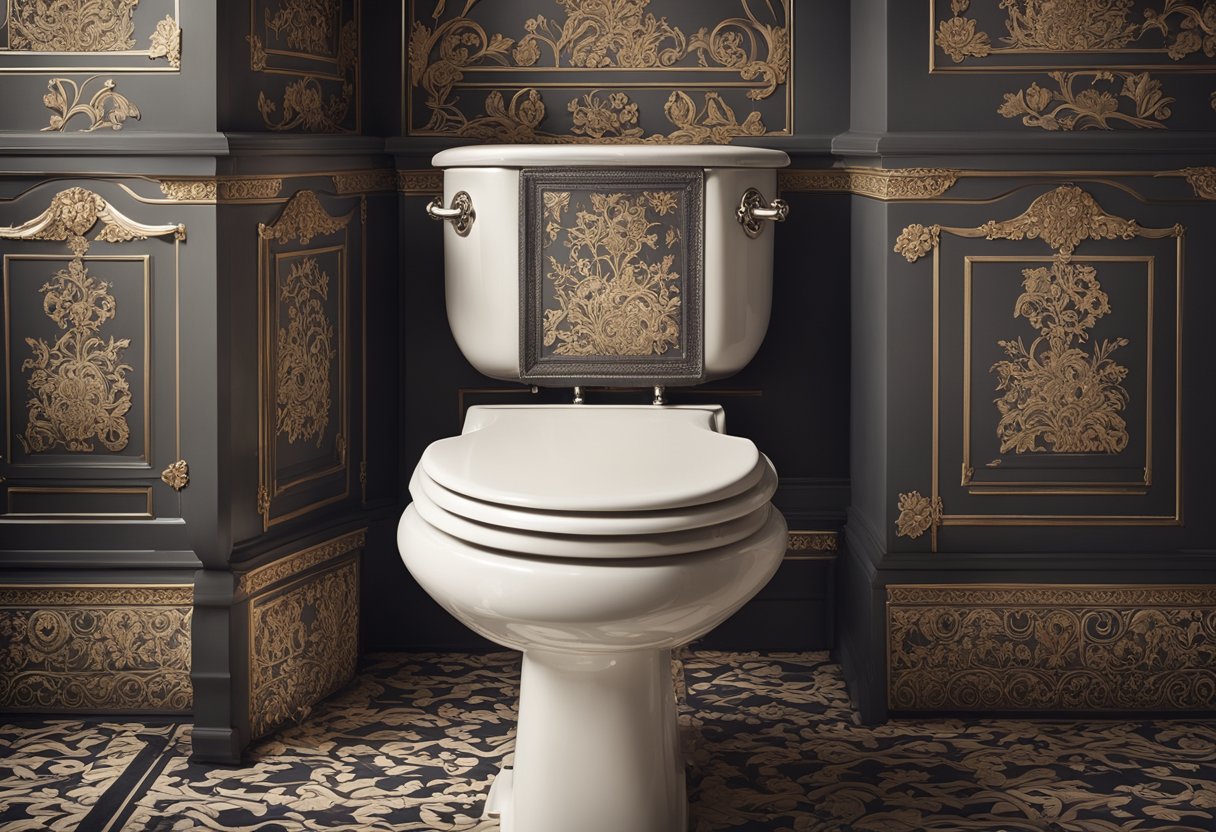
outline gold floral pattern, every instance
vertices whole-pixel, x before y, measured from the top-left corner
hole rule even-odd
[[[1090,351],[1082,348],[1098,320],[1110,312],[1109,298],[1102,290],[1093,266],[1072,263],[1059,256],[1050,268],[1024,269],[1023,292],[1015,303],[1015,317],[1024,317],[1040,334],[1026,347],[1022,339],[997,341],[1009,358],[989,368],[997,377],[997,391],[1004,394],[994,400],[1001,417],[996,429],[1001,442],[1000,452],[1119,453],[1129,444],[1126,422],[1120,414],[1126,407],[1130,396],[1122,384],[1129,371],[1110,357],[1117,349],[1130,343],[1126,338],[1105,339]]]
[[[1048,89],[1033,83],[1027,89],[1005,94],[1005,101],[997,110],[1005,118],[1020,117],[1024,125],[1051,131],[1066,131],[1092,129],[1113,129],[1113,123],[1119,122],[1142,128],[1164,129],[1164,123],[1172,114],[1170,106],[1175,100],[1163,93],[1160,82],[1143,73],[1096,71],[1098,72],[1050,72],[1057,89]],[[1122,80],[1117,98],[1112,92],[1096,88],[1099,82],[1114,84]],[[1077,81],[1086,77],[1090,78],[1089,87],[1077,92],[1074,88]],[[1132,108],[1130,112],[1123,112],[1120,98],[1128,100]]]
[[[0,608],[0,705],[7,710],[36,711],[188,711],[192,702],[190,628],[192,606],[188,600],[183,604],[181,587],[145,586],[132,598],[120,587],[99,590],[92,598],[74,599],[70,593],[41,593],[42,587],[33,587],[27,592],[12,587]]]
[[[120,131],[128,118],[141,119],[140,111],[127,97],[116,91],[114,80],[107,80],[85,101],[81,101],[89,84],[99,77],[94,76],[79,84],[67,78],[53,78],[48,81],[48,91],[43,97],[44,106],[53,111],[47,127],[42,128],[41,132],[61,132],[65,130],[69,121],[78,115],[87,118],[87,125],[79,129],[84,133],[106,128]]]
[[[908,262],[915,262],[937,246],[940,239],[940,226],[935,225],[927,226],[915,223],[906,227],[900,234],[897,239],[893,250],[905,257]]]
[[[250,732],[255,738],[288,721],[304,717],[314,703],[335,691],[353,676],[358,655],[359,603],[357,561],[347,560],[265,599],[255,597],[250,606]]]
[[[956,63],[972,58],[983,58],[993,54],[1034,52],[1083,53],[1137,48],[1162,51],[1174,62],[1201,51],[1209,58],[1216,56],[1216,0],[1160,0],[1161,5],[1148,5],[1142,9],[1142,21],[1137,19],[1134,0],[1000,0],[998,7],[1006,13],[1006,36],[1000,38],[1002,46],[993,46],[987,34],[978,30],[976,20],[963,16],[971,7],[971,0],[951,0],[952,17],[939,21],[935,44]],[[1144,38],[1151,33],[1160,37],[1162,46],[1156,48]]]
[[[943,512],[941,497],[925,497],[918,491],[899,494],[897,507],[900,512],[896,522],[898,536],[916,539],[931,529],[941,525],[941,519]]]
[[[167,16],[157,24],[157,27],[151,36],[148,55],[149,59],[164,57],[173,68],[181,68],[181,42],[182,34],[181,29],[176,20],[171,16]]]
[[[161,474],[161,480],[176,491],[180,491],[186,487],[189,483],[189,467],[187,461],[183,459],[172,463],[163,470]]]
[[[1216,200],[1216,167],[1191,167],[1182,169],[1180,173],[1185,177],[1198,197],[1210,200]]]
[[[302,190],[295,193],[286,205],[278,219],[271,225],[259,224],[259,234],[262,239],[274,240],[283,245],[296,239],[301,244],[306,245],[316,236],[330,235],[344,228],[349,224],[351,216],[335,217],[328,214],[314,191]],[[276,192],[282,187],[281,180],[258,180],[263,182],[274,183]]]
[[[362,529],[279,558],[270,563],[259,566],[241,575],[238,580],[238,592],[250,595],[256,594],[272,585],[295,577],[320,564],[363,547],[366,540],[366,529]]]
[[[524,35],[518,39],[488,31],[468,15],[474,0],[456,17],[441,21],[446,2],[436,2],[432,26],[418,19],[412,19],[407,43],[409,85],[422,90],[429,118],[421,133],[510,141],[595,141],[671,143],[726,142],[738,136],[758,136],[769,132],[755,110],[740,121],[721,94],[708,90],[700,109],[685,90],[672,90],[663,111],[676,130],[646,135],[640,124],[639,108],[624,91],[595,90],[565,102],[572,121],[567,133],[540,129],[546,113],[541,90],[531,87],[515,90],[508,101],[501,90],[493,90],[485,97],[484,114],[470,117],[461,108],[454,91],[469,69],[486,65],[525,66],[551,65],[555,70],[589,70],[619,68],[659,70],[689,66],[734,69],[743,80],[756,82],[744,95],[750,101],[769,99],[788,78],[791,55],[788,26],[764,22],[754,13],[749,2],[741,2],[743,14],[689,34],[647,10],[650,0],[555,0],[566,15],[561,21],[538,15],[524,22]],[[770,2],[769,7],[775,18],[789,22],[784,2],[779,13]]]
[[[988,239],[1041,239],[1061,255],[1071,255],[1078,244],[1085,239],[1119,239],[1128,240],[1138,237],[1174,236],[1181,229],[1146,229],[1134,221],[1106,214],[1090,194],[1077,186],[1065,185],[1050,191],[1035,199],[1024,214],[1007,221],[988,221],[966,236],[982,236]]]
[[[557,356],[615,356],[660,355],[680,345],[681,275],[672,269],[677,256],[671,251],[643,257],[643,249],[660,251],[659,237],[653,230],[662,224],[651,217],[651,209],[661,216],[675,209],[680,192],[649,192],[638,195],[590,192],[585,203],[576,204],[574,225],[560,227],[550,220],[546,278],[551,284],[554,305],[544,308],[543,343]],[[569,201],[569,193],[561,192],[546,200],[545,215],[560,217],[560,211]],[[548,252],[558,244],[570,250],[563,259]],[[564,242],[558,243],[558,232],[564,232]]]
[[[284,39],[289,48],[311,55],[333,54],[335,49],[334,38],[341,10],[339,0],[281,0],[275,10],[264,9],[265,27]]]
[[[12,0],[9,4],[9,49],[39,52],[84,52],[89,53],[128,50],[134,48],[134,13],[139,0]]]
[[[690,829],[696,832],[842,832],[848,830],[983,832],[1038,832],[1055,827],[1073,832],[1202,832],[1216,819],[1215,728],[1206,720],[1112,721],[936,719],[898,720],[879,726],[859,725],[839,670],[823,653],[729,653],[683,650],[676,668],[681,738],[689,773]],[[501,765],[512,763],[519,666],[517,653],[376,655],[349,688],[316,708],[309,718],[253,745],[246,763],[236,767],[190,764],[188,728],[53,721],[15,725],[0,732],[0,784],[11,806],[5,820],[38,823],[40,828],[72,828],[123,770],[132,772],[104,795],[106,805],[131,807],[125,829],[149,829],[166,820],[198,832],[251,832],[272,827],[292,832],[338,827],[379,832],[494,832],[498,819],[479,817],[489,784]],[[128,763],[142,749],[167,739],[168,747],[148,765],[157,773],[142,784]]]
[[[1201,597],[1192,604],[1178,604],[1151,587],[985,587],[979,598],[968,585],[923,588],[888,587],[890,707],[901,710],[1209,710],[1216,702],[1216,594],[1211,587],[1192,587]]]
[[[330,276],[322,270],[315,258],[305,257],[293,265],[279,287],[280,302],[287,315],[287,325],[278,329],[276,360],[276,435],[286,434],[289,443],[314,441],[319,448],[324,440],[334,399],[331,368],[336,357],[335,328],[325,304],[329,297]]]
[[[42,453],[61,446],[71,452],[93,452],[95,440],[112,452],[122,451],[129,441],[130,432],[126,417],[133,403],[126,376],[133,368],[121,362],[122,352],[131,345],[128,338],[104,340],[98,330],[116,315],[117,305],[108,283],[94,281],[81,259],[76,258],[41,287],[44,313],[65,333],[52,343],[40,338],[25,338],[34,356],[23,361],[20,371],[30,373],[27,383],[30,393],[26,429],[17,437],[27,453]]]

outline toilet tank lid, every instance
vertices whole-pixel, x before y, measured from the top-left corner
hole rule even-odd
[[[628,167],[779,168],[789,165],[789,156],[781,150],[728,145],[684,145],[678,146],[577,144],[563,145],[470,145],[444,150],[433,157],[432,164],[437,167],[501,167],[506,168],[541,167]]]

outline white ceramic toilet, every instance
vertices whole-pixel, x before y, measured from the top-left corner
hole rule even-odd
[[[413,500],[401,519],[397,538],[403,560],[414,578],[436,601],[475,632],[524,654],[514,766],[497,774],[485,809],[509,832],[679,832],[687,825],[684,773],[679,747],[669,651],[710,631],[755,595],[774,574],[786,549],[786,522],[769,503],[778,482],[772,465],[748,439],[726,435],[722,407],[663,405],[664,389],[729,376],[751,360],[767,328],[771,297],[773,220],[783,219],[787,208],[775,195],[775,169],[789,162],[783,152],[735,147],[468,146],[439,153],[433,163],[445,169],[444,198],[427,209],[444,223],[448,322],[463,353],[478,370],[494,378],[575,389],[577,403],[588,386],[654,387],[655,405],[480,406],[469,409],[461,435],[435,442],[423,454],[409,487]]]

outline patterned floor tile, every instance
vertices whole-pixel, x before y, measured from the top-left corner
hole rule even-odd
[[[692,830],[705,832],[1210,832],[1216,829],[1216,721],[917,720],[870,727],[859,726],[838,669],[822,654],[685,652],[680,657],[681,732],[689,768]],[[426,830],[430,832],[493,832],[498,823],[478,819],[493,774],[512,757],[519,665],[516,653],[371,656],[357,680],[302,722],[254,745],[247,765],[237,768],[190,764],[188,732],[173,735],[164,768],[120,817],[125,832],[312,832],[318,830]],[[141,726],[83,726],[78,722],[47,723],[38,727],[9,727],[0,734],[0,748],[18,751],[0,767],[3,830],[72,829],[136,749]]]

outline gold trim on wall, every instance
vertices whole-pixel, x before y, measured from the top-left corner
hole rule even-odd
[[[990,220],[972,229],[913,223],[902,230],[892,249],[912,264],[931,253],[933,258],[932,393],[931,485],[929,498],[930,515],[937,519],[929,524],[931,552],[938,550],[938,529],[942,526],[997,526],[1178,525],[1182,522],[1181,407],[1183,227],[1146,228],[1134,221],[1106,213],[1089,193],[1074,185],[1061,185],[1038,196],[1022,214],[1005,221]],[[1052,262],[1069,263],[1077,246],[1084,240],[1174,239],[1176,260],[1175,387],[1174,512],[1170,515],[975,515],[947,514],[944,509],[931,511],[940,504],[940,430],[941,278],[940,247],[942,234],[974,239],[1003,240],[1039,239],[1056,251]],[[901,494],[897,527],[900,536],[915,537],[909,532],[922,523],[911,523]],[[1151,455],[1144,474],[1146,483],[1151,481]],[[1151,448],[1151,432],[1145,439]]]
[[[1,659],[5,672],[0,673],[0,707],[14,711],[63,712],[113,711],[188,712],[192,705],[190,624],[193,610],[193,587],[188,585],[79,585],[11,584],[0,587],[0,640],[7,644]]]
[[[396,186],[399,193],[408,196],[430,196],[443,194],[443,172],[436,170],[396,170]]]
[[[838,168],[823,170],[782,169],[777,171],[778,189],[782,192],[811,192],[848,193],[886,201],[905,200],[931,200],[942,196],[957,183],[962,171],[947,169],[917,168],[895,169],[863,168]]]
[[[287,555],[241,574],[238,580],[237,594],[254,595],[273,585],[298,576],[312,568],[353,551],[362,549],[365,545],[367,528],[363,528]]]
[[[332,178],[334,188],[337,194],[342,195],[363,194],[375,192],[395,191],[397,179],[395,171],[387,169],[380,170],[356,171],[346,173],[334,174]]]
[[[839,553],[839,541],[840,533],[836,531],[796,530],[788,532],[786,555],[784,559],[788,561],[819,560],[835,560]]]
[[[154,517],[153,508],[153,491],[151,487],[23,487],[11,486],[6,489],[6,509],[4,517],[26,519],[46,519],[63,520],[74,519],[107,520],[150,519]],[[139,512],[27,512],[14,511],[14,497],[22,495],[117,495],[142,497],[144,509]]]
[[[1182,169],[1179,173],[1184,176],[1198,197],[1207,200],[1216,200],[1216,167],[1192,167]],[[1216,94],[1213,95],[1214,107],[1216,107]]]
[[[888,585],[886,601],[888,705],[893,711],[1051,711],[1160,710],[1209,711],[1216,706],[1216,586],[1122,585]]]

